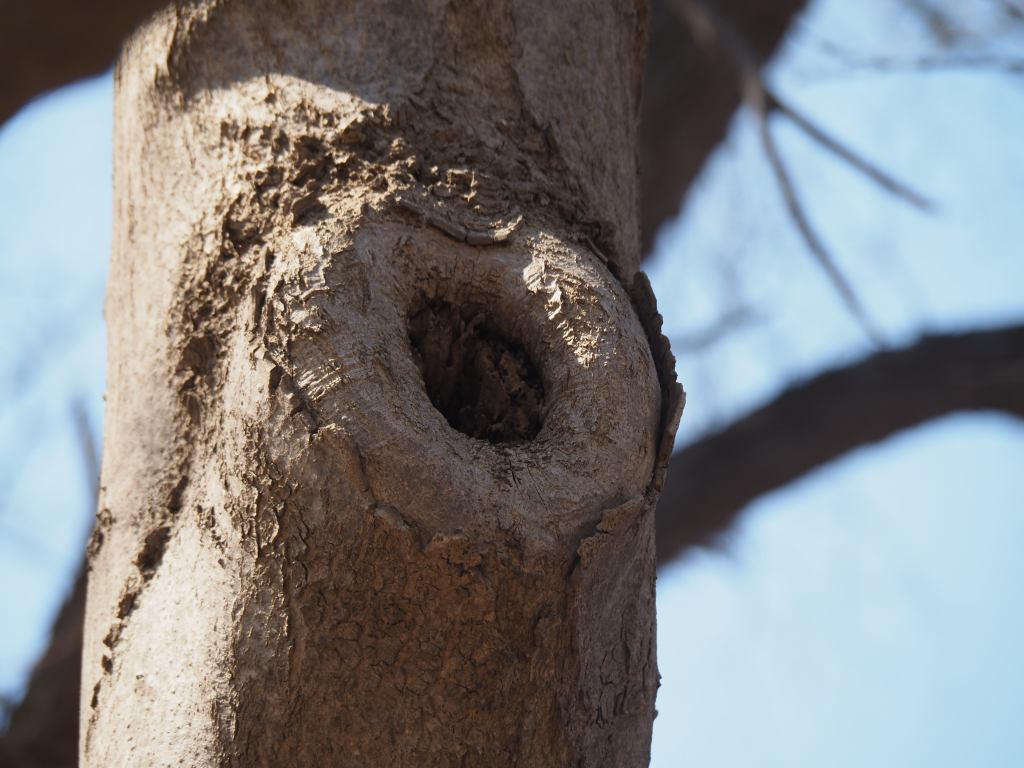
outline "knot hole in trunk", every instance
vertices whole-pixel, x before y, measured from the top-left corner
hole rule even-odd
[[[408,314],[408,330],[413,356],[421,373],[428,397],[452,427],[471,437],[497,443],[512,443],[533,440],[543,425],[544,389],[541,377],[533,361],[522,344],[502,334],[479,307],[455,306],[442,300],[421,298]]]

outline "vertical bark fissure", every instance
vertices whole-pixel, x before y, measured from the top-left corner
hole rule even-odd
[[[638,270],[634,141],[644,19],[639,3],[574,1],[552,10],[539,2],[359,2],[209,0],[178,5],[142,29],[129,43],[117,73],[116,231],[108,308],[111,325],[108,421],[102,506],[111,512],[92,563],[85,646],[85,713],[84,764],[305,765],[645,765],[655,694],[653,510],[680,403],[648,287]]]

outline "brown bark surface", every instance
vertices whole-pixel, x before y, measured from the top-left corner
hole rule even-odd
[[[668,14],[666,2],[653,2],[652,40],[644,102],[643,154],[648,166],[641,195],[644,200],[644,240],[649,246],[654,229],[664,218],[674,215],[682,195],[710,150],[721,138],[738,99],[729,64],[713,46],[705,45]],[[787,482],[865,439],[863,430],[843,430],[826,440],[813,440],[794,462],[776,462],[766,471],[759,470],[760,462],[743,462],[755,480],[747,483],[743,467],[716,484],[714,466],[722,466],[721,456],[731,456],[739,436],[758,445],[773,444],[780,433],[799,432],[808,425],[779,418],[779,407],[773,402],[752,427],[751,419],[678,455],[673,463],[676,479],[659,509],[659,554],[662,561],[691,546],[707,542],[732,523],[749,499]],[[8,64],[0,68],[7,76],[0,119],[7,116],[33,94],[105,67],[121,35],[149,11],[145,4],[110,2],[101,8],[86,4],[9,4],[2,9],[6,23],[0,30],[1,48]],[[39,713],[49,711],[48,702],[66,702],[78,674],[65,664],[51,664],[55,658],[65,658],[68,633],[63,618],[54,632],[54,640],[0,746],[5,760],[11,755],[39,755],[40,764],[71,764],[54,753],[67,729],[58,725],[68,718],[50,720]],[[773,2],[736,4],[723,1],[720,6],[755,49],[768,53],[801,3]],[[905,427],[905,419],[889,407],[874,413],[870,440]],[[914,411],[914,418],[924,419],[966,406],[963,397],[930,398],[927,413]],[[988,402],[985,391],[1000,391],[998,380],[975,376],[972,382],[981,400]],[[890,386],[901,392],[899,379],[877,381],[879,396]],[[784,394],[787,413],[798,413],[800,404]],[[817,399],[818,388],[799,387],[796,394]],[[828,378],[833,390],[840,382],[837,371]],[[833,398],[832,407],[837,413],[843,409]],[[956,391],[956,387],[941,386],[942,392]]]
[[[635,146],[645,20],[642,2],[498,2],[227,2],[187,3],[161,14],[130,41],[116,74],[115,240],[107,312],[110,325],[107,428],[99,519],[91,548],[83,675],[82,752],[83,765],[415,765],[646,766],[655,697],[653,509],[682,401],[646,280],[638,275]]]

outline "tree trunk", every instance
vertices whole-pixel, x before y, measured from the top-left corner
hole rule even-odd
[[[638,269],[635,148],[645,9],[635,0],[445,2],[441,0],[206,0],[177,5],[154,19],[128,43],[116,74],[115,235],[107,309],[109,332],[108,412],[100,511],[93,541],[85,633],[81,753],[84,766],[644,766],[648,760],[655,691],[653,509],[682,401],[648,286]]]

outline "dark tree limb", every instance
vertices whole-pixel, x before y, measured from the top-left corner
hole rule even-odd
[[[27,685],[25,696],[13,711],[6,731],[0,734],[0,766],[15,768],[74,768],[77,763],[79,698],[86,578],[83,562],[71,593],[63,606],[53,627],[49,644],[43,656],[36,664]]]
[[[701,329],[685,335],[672,337],[671,342],[673,353],[691,354],[705,351],[722,341],[730,335],[752,325],[758,315],[748,307],[740,305],[728,309],[712,323]]]
[[[641,222],[644,251],[649,253],[660,225],[678,214],[686,194],[706,160],[724,138],[730,122],[743,97],[731,55],[715,40],[679,23],[671,7],[672,0],[651,0],[648,56],[641,113],[640,155],[641,177]],[[743,37],[759,65],[767,61],[778,47],[795,16],[806,6],[806,0],[716,0],[714,7]]]
[[[710,545],[734,524],[745,507],[760,496],[782,487],[854,449],[872,443],[941,416],[960,411],[1000,411],[1024,419],[1024,324],[995,330],[925,337],[909,348],[877,353],[858,363],[832,370],[786,390],[772,401],[718,433],[674,453],[657,512],[658,562],[663,565],[693,547]]]
[[[915,56],[897,55],[874,55],[859,53],[826,39],[818,39],[818,46],[822,52],[834,58],[841,67],[841,71],[847,75],[851,72],[866,71],[882,74],[941,73],[957,70],[962,71],[975,71],[983,73],[1000,72],[1012,75],[1024,74],[1024,58],[983,52],[956,52]],[[1024,21],[1024,16],[1009,16],[1011,21],[1017,23]]]
[[[100,73],[112,65],[121,41],[148,16],[164,4],[166,0],[35,0],[0,0],[0,124],[4,123],[33,98],[69,82]]]
[[[13,709],[6,729],[0,737],[0,766],[16,768],[73,768],[77,763],[80,679],[87,572],[83,558],[71,591],[60,610],[52,629],[48,647],[33,669],[23,698]],[[92,499],[97,499],[100,467],[99,446],[83,402],[76,398],[72,404],[72,418],[79,444],[84,471]]]

